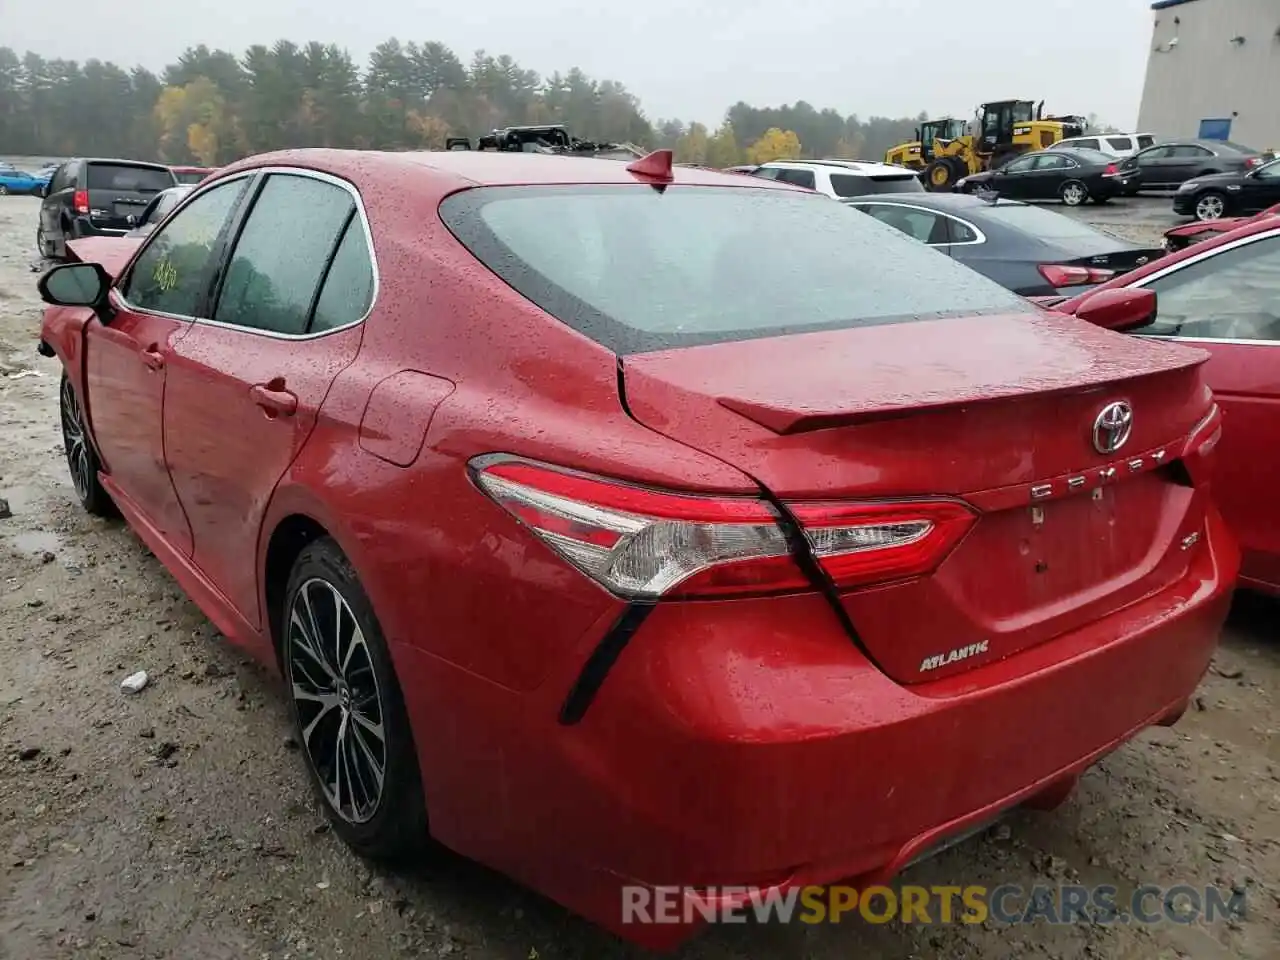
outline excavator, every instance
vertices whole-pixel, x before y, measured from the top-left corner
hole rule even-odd
[[[1081,116],[1044,116],[1043,101],[1008,100],[983,103],[975,113],[972,129],[960,130],[955,120],[932,121],[921,126],[919,141],[919,168],[923,168],[922,179],[927,188],[934,191],[949,191],[961,178],[1001,166],[1020,153],[1048,148],[1063,139],[1084,135],[1088,121]],[[903,156],[910,160],[912,143],[893,147],[886,155],[886,162],[897,162],[890,157]],[[941,133],[935,132],[934,125],[943,125]]]

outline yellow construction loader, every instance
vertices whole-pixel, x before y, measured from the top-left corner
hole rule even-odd
[[[922,172],[934,158],[933,145],[936,140],[951,141],[965,136],[967,131],[967,123],[964,119],[946,118],[925,122],[915,130],[915,140],[897,145],[886,152],[885,159],[886,164],[902,166]]]
[[[1019,153],[1047,148],[1063,139],[1083,135],[1088,121],[1078,116],[1043,116],[1043,102],[1010,100],[982,104],[976,112],[973,128],[949,137],[936,134],[928,141],[922,126],[919,151],[925,187],[935,191],[949,191],[960,178],[1002,166]],[[909,161],[911,143],[892,149],[887,156],[906,148],[905,156]],[[950,125],[946,132],[957,132],[956,121],[933,121]],[[931,156],[925,157],[925,142]]]

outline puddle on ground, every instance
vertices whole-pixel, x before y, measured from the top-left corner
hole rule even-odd
[[[35,556],[42,555],[47,552],[57,554],[63,546],[63,541],[56,533],[45,531],[24,531],[4,538],[9,546],[18,552]]]

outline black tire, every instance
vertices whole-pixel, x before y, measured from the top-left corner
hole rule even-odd
[[[1087,186],[1081,181],[1072,179],[1065,182],[1060,186],[1059,193],[1060,198],[1065,205],[1072,207],[1079,207],[1088,201],[1090,197]]]
[[[1215,190],[1206,190],[1195,197],[1195,218],[1202,222],[1218,219],[1230,215],[1230,201],[1225,193]]]
[[[52,259],[54,255],[54,250],[53,243],[47,240],[42,226],[38,228],[36,239],[37,249],[39,256],[43,259]]]
[[[60,413],[64,450],[77,499],[89,514],[102,517],[112,517],[119,514],[116,506],[100,482],[98,476],[101,464],[86,427],[81,406],[74,387],[64,370],[60,387]]]
[[[954,189],[955,183],[964,175],[959,170],[960,165],[954,158],[944,157],[934,159],[925,170],[924,180],[926,189],[933,192],[948,192]]]
[[[335,833],[359,855],[382,862],[402,862],[422,854],[429,838],[423,789],[407,711],[380,625],[351,563],[331,538],[320,538],[304,548],[291,569],[279,631],[282,668],[298,740],[313,785]],[[326,634],[335,654],[327,654]],[[322,644],[311,643],[311,634],[321,638]],[[347,778],[345,799],[343,791],[343,770]],[[381,787],[376,773],[381,760]],[[356,640],[356,626],[364,642]]]

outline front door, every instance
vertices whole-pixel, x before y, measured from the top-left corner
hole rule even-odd
[[[164,425],[166,455],[176,490],[194,532],[193,560],[251,626],[260,626],[256,562],[260,526],[272,493],[316,425],[319,410],[333,380],[357,355],[373,284],[372,260],[353,192],[335,182],[310,175],[274,173],[267,176],[230,254],[210,320],[198,322],[176,343],[168,367]]]
[[[1252,175],[1244,178],[1238,201],[1241,212],[1248,213],[1256,213],[1280,203],[1280,161],[1273,162],[1256,170]]]
[[[165,463],[162,418],[168,362],[176,342],[188,331],[207,287],[214,246],[240,191],[241,184],[227,184],[196,198],[147,243],[110,296],[116,313],[105,326],[96,318],[88,324],[86,346],[87,416],[110,483],[162,537],[178,551],[189,554],[192,544],[190,529],[175,492]]]
[[[1138,284],[1156,291],[1159,305],[1158,320],[1137,334],[1181,340],[1211,353],[1205,376],[1225,416],[1212,487],[1220,509],[1242,544],[1244,558],[1243,579],[1280,590],[1280,501],[1275,496],[1275,479],[1280,476],[1280,319],[1280,231],[1251,237]]]
[[[1026,156],[1014,160],[995,173],[989,183],[1003,196],[1022,199],[1033,197],[1034,183],[1034,167],[1038,156]]]

